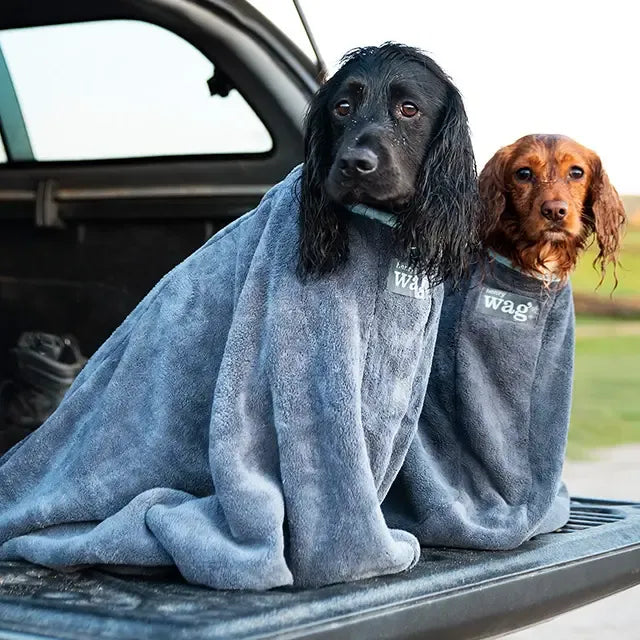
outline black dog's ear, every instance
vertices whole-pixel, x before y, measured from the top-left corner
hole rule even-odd
[[[314,96],[305,119],[305,162],[301,178],[299,222],[300,226],[298,274],[303,279],[309,276],[318,276],[330,273],[347,260],[348,253],[348,237],[345,220],[339,214],[336,205],[330,201],[326,193],[325,183],[331,166],[331,138],[328,103],[331,90],[330,82],[321,87]]]
[[[429,276],[431,283],[435,284],[449,278],[456,283],[465,276],[470,265],[479,252],[486,227],[486,216],[479,204],[476,167],[466,115],[461,96],[451,82],[447,78],[448,94],[439,128],[429,145],[418,177],[416,193],[397,230],[397,238],[411,264],[422,273]]]

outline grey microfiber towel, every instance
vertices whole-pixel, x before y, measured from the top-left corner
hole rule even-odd
[[[417,434],[408,451],[405,463],[383,506],[389,524],[413,532],[424,545],[490,549],[510,549],[537,534],[563,527],[569,517],[569,499],[561,478],[569,422],[574,346],[574,314],[570,284],[544,283],[491,259],[477,266],[464,286],[455,291],[447,286],[427,394]]]
[[[51,419],[0,459],[0,559],[23,559],[55,568],[101,565],[176,566],[187,580],[217,588],[265,589],[285,585],[314,586],[402,571],[416,563],[420,548],[414,535],[387,527],[380,504],[399,469],[414,434],[425,395],[442,299],[442,287],[427,288],[420,278],[408,276],[392,255],[391,228],[355,215],[349,221],[350,260],[342,270],[329,276],[305,282],[296,277],[298,230],[299,167],[265,196],[258,207],[214,236],[203,247],[163,278],[90,360]],[[391,282],[390,268],[399,272],[398,282]]]

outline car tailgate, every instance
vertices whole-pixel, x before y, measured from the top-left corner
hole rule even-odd
[[[0,563],[0,638],[126,638],[139,639],[326,638],[481,638],[520,628],[640,583],[640,504],[579,498],[572,501],[572,519],[561,531],[539,537],[511,552],[479,552],[444,549],[425,549],[418,565],[408,573],[311,590],[283,589],[260,593],[215,591],[190,585],[174,577],[141,577],[114,575],[93,569],[75,573],[61,573],[23,563]]]

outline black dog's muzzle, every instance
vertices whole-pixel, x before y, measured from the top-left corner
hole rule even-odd
[[[379,164],[379,160],[378,156],[374,151],[367,147],[348,147],[343,154],[337,161],[340,172],[345,178],[356,178],[360,176],[365,176],[376,171]]]

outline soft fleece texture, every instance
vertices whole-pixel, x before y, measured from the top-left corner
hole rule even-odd
[[[479,549],[510,549],[538,534],[562,527],[569,518],[569,498],[561,479],[570,414],[574,345],[574,312],[570,285],[551,284],[546,289],[539,280],[491,260],[477,266],[465,286],[457,290],[446,289],[429,386],[417,434],[411,445],[403,467],[383,506],[388,523],[413,532],[422,544]],[[513,301],[522,295],[533,306],[515,321],[510,307],[495,302],[497,290]],[[491,311],[492,303],[500,308]]]
[[[414,535],[386,527],[380,504],[401,465],[415,431],[426,390],[442,297],[442,287],[434,287],[422,301],[395,293],[386,288],[392,254],[390,228],[357,216],[350,221],[350,258],[346,267],[334,275],[303,283],[297,277],[299,167],[265,196],[260,205],[212,238],[208,243],[163,278],[90,360],[55,414],[38,430],[0,459],[0,559],[22,559],[57,568],[91,565],[176,565],[188,581],[224,589],[265,589],[286,585],[314,586],[403,571],[416,563],[420,548]]]

